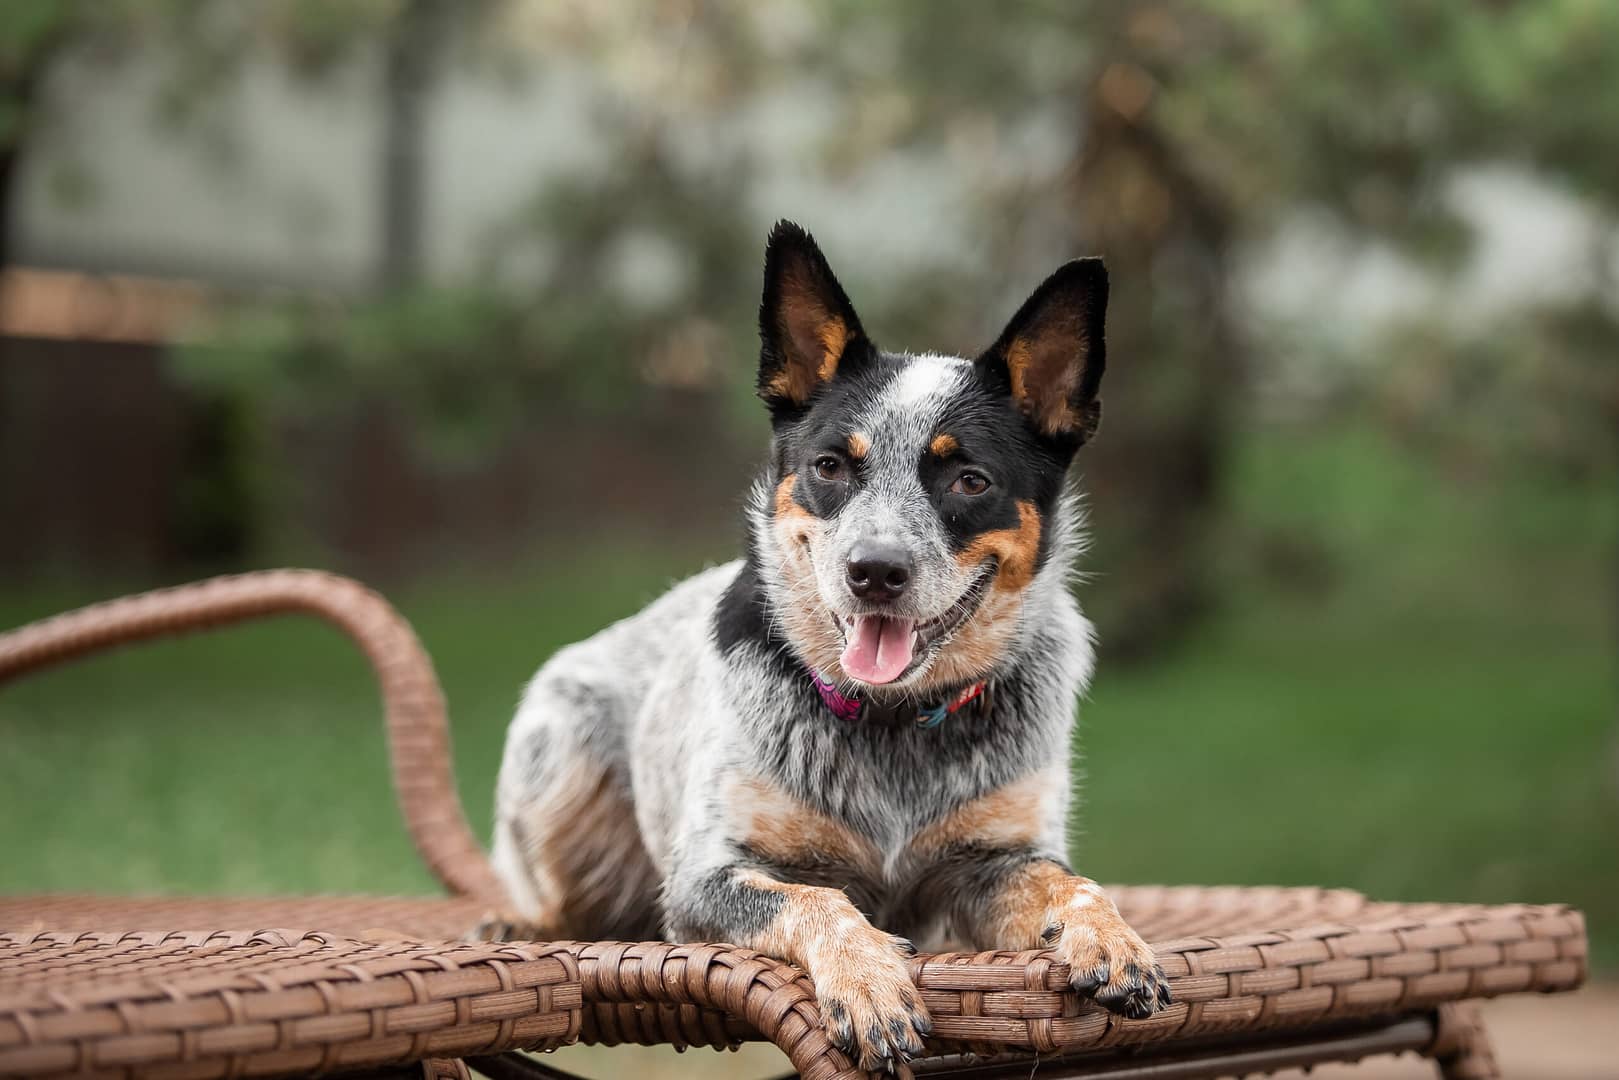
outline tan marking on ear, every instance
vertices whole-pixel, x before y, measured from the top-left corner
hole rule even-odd
[[[997,590],[1020,591],[1032,581],[1035,571],[1043,525],[1042,517],[1032,502],[1021,500],[1016,503],[1020,521],[1017,527],[990,531],[979,535],[956,558],[963,571],[970,574],[992,556],[998,558],[999,563],[993,587]]]
[[[937,457],[947,457],[959,450],[959,443],[953,436],[947,433],[940,433],[934,437],[930,445],[930,452]]]
[[[834,316],[829,318],[821,327],[817,335],[823,351],[817,370],[819,381],[824,384],[835,376],[838,363],[843,354],[849,339],[849,333],[842,319]]]
[[[1054,767],[1040,770],[964,804],[923,828],[911,842],[920,853],[937,854],[959,846],[1013,847],[1032,844],[1048,832],[1048,810],[1051,793],[1062,782]]]
[[[732,832],[769,861],[788,866],[832,863],[846,865],[873,874],[880,873],[882,857],[875,845],[845,824],[810,807],[765,780],[755,777],[740,777],[728,783],[726,804]]]
[[[804,404],[819,388],[835,376],[839,362],[852,336],[844,319],[821,303],[805,283],[795,278],[787,278],[783,284],[784,299],[779,318],[785,346],[792,354],[782,357],[782,366],[767,383],[767,391],[772,396],[784,398],[796,404]]]
[[[1006,362],[1014,399],[1040,430],[1049,436],[1073,432],[1080,425],[1081,417],[1071,403],[1071,396],[1078,386],[1080,366],[1069,361],[1076,349],[1082,355],[1088,351],[1083,331],[1077,331],[1077,347],[1072,330],[1060,346],[1044,345],[1018,337],[1006,349]]]
[[[848,435],[847,445],[848,451],[851,457],[857,460],[863,460],[869,453],[871,444],[868,436],[859,432],[855,432]]]

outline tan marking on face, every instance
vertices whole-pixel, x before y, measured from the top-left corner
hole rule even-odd
[[[848,435],[847,448],[850,456],[857,460],[862,460],[868,455],[871,446],[869,436],[859,432],[855,432]]]
[[[788,474],[777,486],[773,501],[773,525],[780,557],[776,573],[789,594],[801,598],[819,598],[811,552],[822,533],[824,522],[791,498],[796,484],[796,474]],[[842,650],[841,636],[830,615],[817,599],[778,605],[774,610],[784,632],[807,664],[829,676],[835,674],[837,660]]]
[[[1016,636],[1025,588],[1032,579],[1043,525],[1041,515],[1031,502],[1021,501],[1017,504],[1020,524],[1014,528],[996,530],[980,535],[956,557],[964,576],[971,576],[993,555],[999,560],[996,578],[975,612],[941,647],[918,690],[923,691],[933,686],[960,685],[986,676],[1000,662]]]
[[[779,482],[776,488],[774,500],[775,515],[778,525],[796,518],[807,518],[811,520],[818,520],[805,508],[794,500],[792,496],[796,486],[797,473],[790,473]]]
[[[1021,500],[1017,504],[1020,525],[1013,528],[995,530],[981,534],[956,557],[964,574],[972,574],[991,556],[998,557],[999,563],[993,589],[1017,592],[1027,586],[1034,576],[1043,524],[1041,516],[1031,501]]]
[[[940,433],[934,437],[929,448],[932,454],[941,458],[947,457],[959,450],[959,442],[951,435],[947,433]]]
[[[941,686],[958,686],[985,677],[998,665],[1015,639],[1023,599],[1022,594],[991,590],[973,615],[940,649],[928,674],[929,683]]]
[[[1055,767],[1041,770],[966,803],[928,825],[917,834],[912,843],[919,853],[936,854],[961,846],[1012,847],[1031,844],[1047,832],[1047,809],[1052,789],[1062,782]]]

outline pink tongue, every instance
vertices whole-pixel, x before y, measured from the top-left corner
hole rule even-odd
[[[874,615],[863,615],[856,618],[840,660],[844,672],[852,678],[871,684],[886,684],[899,677],[911,663],[914,623],[910,620]]]

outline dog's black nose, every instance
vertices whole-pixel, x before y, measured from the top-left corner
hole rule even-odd
[[[847,563],[846,574],[850,590],[858,598],[885,601],[897,599],[906,589],[912,573],[912,563],[909,554],[901,548],[884,546],[860,546],[853,550]]]

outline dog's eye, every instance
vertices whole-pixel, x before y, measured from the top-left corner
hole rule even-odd
[[[826,455],[815,460],[813,467],[818,477],[825,481],[837,481],[843,478],[843,465],[840,459],[830,455]]]
[[[990,487],[990,481],[984,475],[975,472],[967,471],[960,474],[949,488],[950,493],[972,496],[980,495]]]

